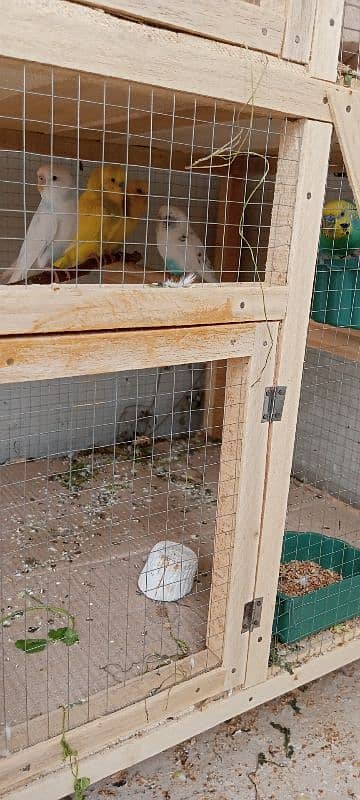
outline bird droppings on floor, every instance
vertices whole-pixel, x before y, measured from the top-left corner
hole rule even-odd
[[[88,800],[155,800],[188,800],[193,797],[202,800],[349,800],[360,800],[360,766],[359,743],[360,720],[359,663],[347,666],[313,683],[228,721],[161,754],[114,775],[90,787],[87,794]]]

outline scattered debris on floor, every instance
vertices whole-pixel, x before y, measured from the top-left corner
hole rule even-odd
[[[167,751],[93,785],[88,791],[88,800],[205,800],[360,800],[360,766],[357,731],[360,721],[360,697],[358,691],[359,663],[347,666],[319,680],[232,719]]]

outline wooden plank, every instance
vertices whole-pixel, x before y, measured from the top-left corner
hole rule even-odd
[[[226,376],[222,383],[224,388],[223,422],[222,429],[222,445],[220,455],[216,524],[214,539],[214,550],[206,642],[208,649],[221,659],[223,655],[225,629],[227,625],[228,605],[234,553],[234,543],[236,527],[236,508],[239,489],[239,469],[243,444],[245,403],[249,378],[249,359],[232,359],[227,362]],[[204,421],[207,428],[206,417]],[[216,367],[216,363],[210,365]]]
[[[253,596],[260,534],[268,443],[269,425],[262,422],[265,387],[273,385],[278,325],[262,323],[256,326],[254,352],[250,360],[246,385],[246,397],[241,398],[237,408],[241,419],[230,427],[228,441],[223,442],[220,465],[225,464],[225,476],[220,470],[218,506],[218,520],[221,525],[221,491],[232,500],[233,530],[233,544],[224,640],[223,664],[228,670],[228,685],[239,685],[244,683],[249,635],[241,632],[242,614],[245,603],[251,600]],[[231,494],[232,483],[227,474],[229,463],[234,465],[233,494]],[[231,393],[232,406],[236,411],[234,389]],[[239,442],[233,436],[236,429]],[[241,452],[233,452],[236,445]]]
[[[146,708],[138,702],[158,693],[160,688],[167,692],[175,686],[198,676],[201,682],[201,673],[219,667],[219,660],[212,655],[208,650],[203,650],[137,677],[89,695],[88,702],[73,704],[68,713],[68,722],[71,729],[76,728],[115,711],[124,710],[125,719],[129,720],[128,712],[131,705],[138,704],[138,712],[144,716],[144,725],[146,721]],[[62,733],[63,717],[63,708],[59,707],[51,712],[34,717],[25,722],[12,726],[11,737],[11,752],[15,752],[43,741]],[[202,699],[207,696],[205,691]],[[200,688],[197,694],[202,693]],[[216,689],[219,685],[215,682]]]
[[[93,138],[87,137],[82,129],[80,144],[77,140],[77,128],[73,129],[73,136],[51,135],[51,128],[45,133],[30,130],[26,123],[26,152],[44,155],[48,158],[51,148],[54,157],[78,159],[101,162],[103,157],[102,151],[103,147],[101,132],[93,133]],[[126,146],[126,133],[123,134],[122,143],[111,141],[111,136],[107,133],[105,145],[104,160],[109,162],[148,167],[149,163],[149,144]],[[23,154],[24,143],[22,130],[4,129],[0,127],[0,133],[1,151],[7,150]],[[168,150],[158,148],[153,144],[151,150],[151,163],[154,168],[169,169],[170,154]],[[185,144],[182,151],[181,145],[173,151],[171,161],[172,170],[179,170],[184,171],[189,162],[189,154]]]
[[[285,671],[259,685],[255,693],[251,688],[235,690],[209,702],[196,704],[185,714],[165,720],[158,725],[149,726],[138,735],[123,740],[118,734],[116,713],[109,715],[96,723],[92,723],[68,734],[71,745],[79,750],[81,775],[88,775],[92,783],[121,769],[125,769],[202,732],[232,717],[241,714],[358,659],[360,655],[360,643],[358,639],[346,643],[308,661],[291,674]],[[54,752],[53,741],[36,746],[2,760],[0,767],[7,770],[10,779],[2,791],[7,800],[38,800],[48,798],[59,800],[72,791],[72,780],[68,766],[60,763],[58,738]],[[38,757],[45,765],[44,770],[37,770]],[[109,744],[106,750],[101,749],[105,737]],[[101,742],[96,738],[100,726],[101,732]],[[79,734],[84,734],[85,742],[78,740]],[[87,755],[90,745],[92,749],[91,755]]]
[[[282,57],[298,63],[309,64],[311,50],[316,6],[317,0],[288,0],[286,15],[286,23],[284,41],[282,51]],[[321,2],[322,12],[324,14],[324,9]]]
[[[264,300],[260,286],[249,284],[229,284],[225,286],[195,285],[184,289],[162,288],[147,286],[107,286],[85,285],[73,286],[65,285],[17,287],[0,286],[0,335],[10,334],[134,328],[164,327],[258,321],[264,321],[264,301],[268,321],[281,320],[285,314],[287,298],[287,289],[283,287],[264,287]]]
[[[129,331],[99,333],[6,337],[0,338],[0,383],[13,383],[31,380],[48,380],[53,378],[101,373],[162,366],[227,358],[246,357],[252,353],[254,341],[254,325],[246,324],[241,326],[229,325],[174,329],[168,329],[165,336],[163,330]]]
[[[73,747],[85,756],[89,756],[96,749],[103,749],[148,727],[158,722],[174,715],[207,698],[221,694],[224,688],[225,671],[220,667],[185,681],[172,687],[169,687],[126,708],[101,717],[69,732],[68,737]],[[46,774],[50,770],[58,767],[61,756],[60,737],[58,736],[35,745],[31,748],[33,761],[30,770],[33,778]],[[6,795],[9,789],[26,785],[29,777],[24,770],[24,754],[30,750],[27,748],[7,759],[0,759],[0,797]],[[109,740],[110,729],[108,721],[111,717],[113,721],[111,740]]]
[[[225,10],[216,0],[199,0],[195,3],[190,0],[180,0],[175,4],[170,4],[165,0],[75,0],[81,4],[110,11],[120,17],[153,23],[167,28],[196,34],[216,40],[245,46],[278,55],[281,51],[285,20],[283,16],[258,6],[254,6],[242,0],[228,0]]]
[[[341,149],[346,169],[347,175],[354,197],[357,207],[358,212],[360,215],[360,155],[358,143],[360,124],[360,94],[358,91],[346,90],[340,92],[334,87],[330,87],[327,92],[331,114]]]
[[[272,111],[329,121],[329,110],[323,99],[326,85],[312,78],[304,67],[282,61],[276,57],[182,33],[173,32],[120,19],[105,13],[62,0],[52,0],[39,4],[38,0],[15,0],[10,4],[5,0],[0,0],[1,29],[0,34],[0,53],[4,56],[88,72],[89,68],[89,42],[91,42],[91,71],[97,74],[237,103],[248,103],[255,85],[254,106]]]
[[[236,159],[226,170],[226,176],[221,180],[217,206],[217,221],[215,232],[214,268],[222,283],[238,280],[239,252],[239,238],[238,227],[242,206],[239,201],[239,194],[244,191],[247,163],[247,159],[241,157]],[[207,367],[205,382],[206,389],[205,393],[204,416],[206,421],[207,435],[214,440],[220,440],[222,435],[223,411],[225,396],[226,368],[225,362],[217,362]],[[239,185],[239,177],[243,178],[243,183]]]
[[[337,78],[338,55],[340,46],[344,5],[344,0],[326,0],[326,5],[318,1],[316,11],[314,31],[314,35],[312,44],[310,64],[310,72],[314,77],[335,82]]]
[[[226,368],[226,361],[220,360],[207,365],[205,379],[204,415],[204,424],[206,428],[208,438],[215,441],[220,441],[222,437],[223,420],[223,416],[225,396]]]
[[[286,284],[288,272],[290,246],[292,233],[293,213],[295,203],[297,187],[301,146],[301,130],[297,123],[288,120],[284,122],[280,139],[278,160],[269,236],[266,266],[266,281],[272,285],[279,285]]]
[[[266,679],[272,627],[286,511],[304,356],[321,217],[328,163],[332,126],[308,121],[297,122],[301,145],[296,200],[293,212],[292,236],[290,245],[288,282],[289,286],[289,299],[286,317],[282,324],[278,342],[276,374],[276,383],[287,387],[286,396],[282,420],[271,425],[260,547],[254,597],[263,597],[263,609],[260,627],[251,635],[246,678],[247,685],[254,685]]]
[[[354,362],[358,364],[360,360],[360,330],[345,328],[341,328],[316,322],[311,320],[309,324],[307,343],[308,347],[323,351],[342,359],[346,359]]]

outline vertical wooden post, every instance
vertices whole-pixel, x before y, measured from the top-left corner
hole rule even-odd
[[[345,0],[326,0],[326,4],[318,2],[315,22],[314,35],[310,64],[310,73],[314,77],[330,81],[336,81],[338,64],[336,56],[339,51],[343,18],[344,4]]]
[[[282,420],[271,425],[265,487],[262,527],[254,597],[263,597],[263,608],[261,625],[250,637],[246,679],[246,685],[253,685],[266,679],[284,528],[302,373],[312,288],[329,154],[332,125],[311,121],[292,122],[282,149],[282,161],[289,162],[296,160],[299,152],[298,171],[294,204],[292,212],[292,231],[289,245],[287,273],[289,292],[287,312],[279,333],[276,367],[276,383],[287,387],[285,403]],[[282,182],[286,164],[279,163],[279,181]]]
[[[310,59],[311,48],[317,0],[288,0],[288,4],[286,12],[286,24],[282,55],[283,58],[300,63],[308,64]],[[323,6],[321,0],[319,5]],[[321,12],[324,13],[323,7]]]
[[[219,657],[223,656],[223,664],[228,670],[228,685],[238,685],[244,681],[248,641],[248,635],[240,634],[243,605],[252,598],[256,567],[262,508],[269,424],[261,422],[265,387],[273,383],[278,323],[263,323],[257,324],[256,331],[254,353],[249,361],[237,359],[228,361],[223,432],[218,497],[217,520],[211,597],[210,601],[207,646]]]
[[[238,273],[240,249],[240,239],[237,226],[241,215],[245,181],[245,162],[243,158],[237,158],[230,168],[229,175],[222,178],[218,200],[218,207],[214,261],[214,268],[222,283],[236,281]],[[225,398],[226,361],[219,361],[207,366],[205,377],[205,417],[208,437],[214,440],[222,440],[223,410]],[[240,182],[239,178],[244,178]]]

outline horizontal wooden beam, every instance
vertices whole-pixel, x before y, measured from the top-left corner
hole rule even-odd
[[[309,324],[307,343],[307,347],[323,351],[342,359],[353,361],[358,364],[360,360],[360,330],[347,328],[343,328],[315,322],[311,320]]]
[[[79,751],[80,775],[88,775],[92,783],[117,771],[131,766],[202,732],[230,718],[245,712],[351,662],[360,657],[360,640],[355,639],[336,646],[331,650],[309,660],[290,674],[286,670],[253,688],[238,689],[205,703],[194,701],[188,711],[171,720],[171,712],[166,712],[166,718],[159,724],[154,726],[151,719],[146,730],[141,725],[138,735],[123,740],[118,720],[120,712],[115,712],[70,732],[68,738],[73,748]],[[47,797],[56,800],[73,791],[71,774],[67,764],[60,764],[61,757],[59,742],[57,738],[3,759],[0,765],[0,795],[9,800],[36,800]],[[107,749],[100,749],[105,738],[110,743]],[[1,779],[1,771],[7,775],[6,781]],[[149,705],[155,700],[157,696],[149,699]],[[88,754],[91,747],[92,755]]]
[[[127,164],[129,166],[142,166],[149,167],[150,150],[148,144],[140,145],[131,145],[127,147],[126,143],[119,143],[106,139],[105,145],[103,145],[101,132],[92,137],[84,136],[82,130],[80,144],[77,139],[77,129],[73,130],[73,136],[57,134],[52,136],[50,124],[47,134],[36,130],[29,130],[27,126],[25,131],[26,141],[26,153],[35,153],[48,157],[51,150],[54,157],[58,157],[88,161],[102,162],[104,153],[104,161]],[[23,129],[12,130],[8,128],[4,129],[0,128],[0,139],[1,151],[16,151],[23,154]],[[153,146],[151,150],[151,168],[170,170],[170,151]],[[189,153],[184,144],[182,149],[181,145],[171,155],[171,169],[184,171],[189,164]],[[226,171],[224,167],[223,170],[216,169],[216,174]],[[201,172],[207,173],[206,164]]]
[[[146,695],[146,680],[145,684],[145,698],[131,704],[131,693],[129,697],[129,706],[78,727],[67,735],[71,742],[74,735],[77,739],[76,750],[81,743],[82,753],[89,756],[93,751],[107,747],[109,743],[109,730],[105,720],[116,715],[116,728],[115,741],[135,734],[138,730],[145,729],[148,724],[155,724],[168,716],[175,715],[197,702],[201,702],[222,692],[225,685],[225,669],[218,667],[189,678],[185,669],[183,681],[172,686],[165,680],[164,687],[150,695]],[[30,771],[33,777],[48,772],[50,764],[56,769],[61,761],[60,735],[33,746]],[[28,748],[13,755],[11,759],[0,759],[0,797],[7,796],[7,791],[16,785],[23,786],[28,782],[28,773],[23,768],[24,753],[29,752]],[[89,737],[89,726],[92,726],[93,742]],[[181,664],[177,661],[177,672],[181,674]],[[161,679],[157,685],[161,687]]]
[[[73,703],[67,711],[67,727],[74,729],[115,711],[122,711],[118,718],[121,723],[121,732],[127,736],[143,720],[144,726],[147,721],[146,709],[142,700],[157,695],[159,702],[151,707],[151,718],[157,713],[161,716],[165,697],[161,690],[167,693],[177,685],[187,682],[191,692],[193,685],[191,680],[196,679],[197,695],[201,695],[201,699],[205,698],[210,683],[205,682],[206,690],[201,687],[203,673],[215,670],[211,684],[211,689],[215,694],[224,687],[224,670],[218,669],[220,660],[208,650],[208,648],[181,659],[181,665],[178,660],[151,670],[144,674],[114,684],[106,689],[90,693],[86,703]],[[11,752],[18,752],[62,733],[63,725],[63,706],[54,709],[12,726],[11,737]],[[2,749],[6,750],[5,734],[1,734],[0,741]],[[1,774],[1,760],[0,762],[0,796],[2,783],[6,772]],[[175,702],[179,703],[179,693]],[[133,712],[131,707],[136,707]]]
[[[304,66],[284,61],[275,57],[236,46],[153,27],[126,20],[64,0],[50,0],[39,4],[38,0],[15,0],[10,4],[5,0],[0,0],[1,29],[0,34],[0,55],[87,72],[91,63],[91,71],[96,74],[217,99],[238,104],[249,103],[252,93],[254,106],[297,117],[301,116],[326,121],[330,121],[329,108],[324,99],[327,84],[311,77]]]
[[[245,284],[197,285],[182,289],[132,285],[108,285],[99,287],[91,284],[74,286],[65,284],[49,286],[0,286],[0,335],[32,333],[48,333],[76,331],[166,327],[194,325],[209,325],[240,322],[279,321],[285,317],[287,298],[287,287],[262,287],[258,284],[244,283]]]
[[[195,3],[191,0],[179,0],[175,3],[170,3],[165,0],[80,0],[80,4],[109,11],[120,17],[149,22],[167,28],[196,34],[220,41],[243,45],[277,55],[280,54],[285,24],[285,17],[270,10],[252,5],[242,0],[227,0],[225,8],[216,0],[199,0]]]
[[[253,350],[255,325],[240,325],[208,326],[193,328],[179,328],[163,330],[123,331],[99,333],[29,336],[0,337],[0,384],[22,382],[32,380],[47,380],[55,378],[104,373],[195,362],[199,363],[212,360],[251,356]]]

